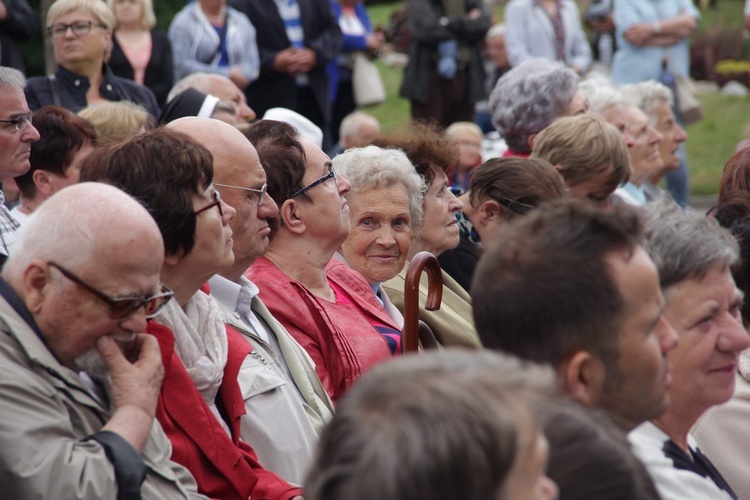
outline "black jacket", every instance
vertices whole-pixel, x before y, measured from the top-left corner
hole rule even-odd
[[[110,101],[116,101],[127,100],[143,106],[155,117],[159,116],[160,110],[152,91],[146,87],[129,80],[115,76],[110,68],[106,64],[102,67],[104,77],[99,90],[102,97]],[[81,109],[87,106],[86,93],[90,85],[87,78],[58,66],[55,76],[58,83],[60,101],[59,105],[76,113]],[[29,79],[25,91],[27,101],[30,109],[35,110],[46,105],[57,104],[54,99],[51,81],[48,77],[34,77]]]
[[[248,104],[261,117],[268,108],[279,107],[295,109],[297,90],[295,78],[284,73],[279,73],[273,69],[273,60],[278,52],[291,46],[290,41],[274,0],[231,0],[231,6],[246,15],[255,28],[261,65],[259,78],[245,89]],[[305,40],[305,46],[313,50],[317,58],[316,66],[309,73],[310,87],[320,111],[326,122],[330,120],[331,112],[330,95],[326,67],[329,61],[338,56],[343,42],[341,31],[330,5],[330,0],[298,0],[300,14]]]

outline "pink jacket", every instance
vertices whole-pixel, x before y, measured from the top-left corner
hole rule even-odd
[[[346,392],[362,374],[380,362],[391,358],[391,353],[382,335],[370,323],[366,317],[370,317],[385,325],[400,331],[378,301],[368,283],[360,274],[341,263],[333,260],[325,267],[328,280],[344,289],[350,296],[354,305],[332,303],[322,299],[309,292],[305,286],[289,277],[267,258],[261,257],[254,262],[245,275],[259,287],[261,299],[273,315],[305,349],[316,364],[316,371],[327,392],[334,402]]]

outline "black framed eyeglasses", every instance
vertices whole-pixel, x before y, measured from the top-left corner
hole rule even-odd
[[[96,26],[104,29],[106,26],[102,24],[91,21],[76,21],[76,22],[69,24],[60,23],[47,27],[47,33],[54,38],[64,38],[69,28],[71,29],[74,35],[79,37],[88,34],[91,30],[92,26]]]
[[[329,173],[297,191],[289,196],[288,199],[292,199],[321,184],[331,179],[333,179],[338,183],[335,171],[332,164],[329,164]]]
[[[106,294],[57,263],[51,261],[46,264],[57,269],[64,275],[64,276],[85,289],[105,302],[109,308],[109,315],[111,319],[121,320],[132,314],[141,307],[145,307],[145,312],[146,318],[151,318],[155,316],[173,296],[173,292],[166,287],[165,285],[161,284],[160,292],[150,297],[129,297],[113,298]]]
[[[195,211],[194,213],[196,216],[214,207],[214,206],[218,207],[219,212],[221,217],[225,216],[224,215],[224,211],[222,205],[222,200],[220,194],[218,190],[214,190],[211,195],[212,202],[207,205]]]
[[[537,207],[516,201],[503,198],[495,198],[495,202],[496,201],[506,208],[520,215],[524,215],[525,214]]]
[[[230,188],[238,189],[258,194],[258,206],[262,206],[267,190],[267,183],[264,183],[260,189],[251,188],[239,186],[230,185],[218,183],[214,183],[215,186]]]
[[[20,131],[24,129],[27,125],[32,123],[32,111],[30,111],[24,115],[20,115],[10,119],[6,120],[0,120],[0,123],[4,123],[9,124],[14,126],[16,131]]]

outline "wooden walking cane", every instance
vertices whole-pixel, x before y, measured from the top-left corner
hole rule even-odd
[[[443,285],[441,269],[437,259],[429,252],[423,251],[416,254],[409,264],[405,281],[404,300],[404,327],[402,333],[402,353],[417,352],[419,340],[419,288],[422,271],[426,268],[428,276],[428,295],[425,308],[431,311],[440,309]]]

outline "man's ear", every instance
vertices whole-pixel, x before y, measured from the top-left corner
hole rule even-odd
[[[50,197],[53,193],[53,188],[50,182],[49,172],[42,170],[36,170],[32,175],[33,181],[38,191],[43,195],[45,199]]]
[[[50,266],[41,261],[32,261],[25,270],[22,276],[22,288],[21,292],[27,307],[32,314],[36,314],[41,310],[45,297],[49,291],[48,285],[51,283]]]
[[[563,389],[568,394],[577,402],[585,406],[593,406],[599,401],[604,380],[605,371],[602,362],[596,357],[587,351],[582,350],[575,353],[563,363],[559,369],[559,375],[563,383]]]
[[[283,226],[293,233],[297,234],[301,234],[305,231],[306,227],[300,216],[300,212],[301,206],[293,199],[289,199],[284,202],[279,209],[280,226]]]

